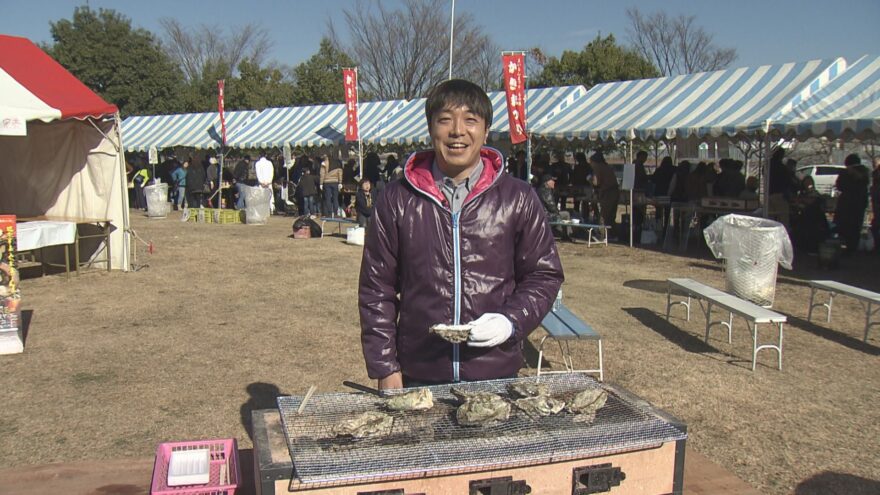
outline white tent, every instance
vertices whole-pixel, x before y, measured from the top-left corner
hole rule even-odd
[[[27,39],[0,35],[0,213],[23,217],[44,216],[84,219],[107,219],[111,222],[110,248],[112,269],[128,270],[129,262],[127,187],[117,107],[100,98],[60,65]],[[81,255],[84,259],[106,260],[107,250],[101,245],[83,244]]]

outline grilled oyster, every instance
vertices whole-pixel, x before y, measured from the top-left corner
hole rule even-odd
[[[509,418],[511,407],[501,396],[487,392],[471,392],[452,386],[451,391],[455,396],[464,401],[456,411],[456,418],[459,424],[465,426],[484,426],[499,421],[507,420]]]
[[[399,411],[427,410],[433,408],[433,394],[428,388],[421,388],[393,396],[386,400],[385,404],[389,409]]]
[[[599,387],[595,389],[589,389],[582,391],[577,394],[567,403],[566,410],[576,415],[575,422],[590,422],[594,420],[597,411],[604,406],[607,400],[607,392]]]
[[[543,396],[548,395],[549,390],[546,384],[529,381],[525,382],[518,382],[510,383],[507,388],[508,391],[511,396],[517,398],[525,398]]]
[[[393,424],[393,419],[390,415],[376,411],[368,411],[352,419],[343,421],[333,427],[332,432],[336,437],[349,436],[356,438],[377,437],[387,436],[391,431]]]
[[[559,413],[565,406],[566,402],[542,395],[519,399],[514,402],[515,406],[526,414],[529,418],[534,420],[546,416]]]
[[[435,334],[451,343],[460,343],[466,341],[470,335],[471,325],[456,325],[436,324],[430,327],[430,332]]]

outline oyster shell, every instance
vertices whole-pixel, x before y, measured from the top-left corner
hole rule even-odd
[[[429,331],[452,343],[460,343],[466,341],[469,337],[472,326],[470,325],[458,325],[436,324],[431,326]]]
[[[386,400],[385,404],[390,410],[403,411],[426,410],[433,408],[433,394],[428,388],[420,388],[418,389],[395,395]]]
[[[548,395],[549,390],[546,384],[529,381],[524,382],[516,382],[508,384],[507,389],[511,396],[517,398],[525,398],[543,396]]]
[[[471,392],[452,386],[451,391],[455,396],[464,401],[456,411],[456,418],[459,424],[465,426],[484,426],[499,421],[507,420],[509,418],[511,407],[501,396],[487,392]]]
[[[355,438],[380,437],[388,435],[391,431],[393,424],[393,417],[387,414],[376,411],[368,411],[354,418],[343,421],[333,427],[332,430],[333,435],[338,437],[345,436],[350,436]]]
[[[607,392],[599,387],[595,389],[588,389],[578,393],[567,403],[566,410],[576,415],[575,422],[590,422],[594,420],[597,411],[604,406],[607,400]]]
[[[538,396],[519,399],[514,402],[515,406],[526,414],[529,418],[534,420],[546,416],[559,413],[565,406],[565,402],[545,395]]]

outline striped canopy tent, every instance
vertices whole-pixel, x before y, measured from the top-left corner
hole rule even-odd
[[[147,116],[132,116],[125,119],[122,125],[125,140],[124,144],[127,151],[146,151],[150,148],[165,149],[179,146],[200,149],[209,149],[218,148],[221,143],[221,126],[218,112]],[[227,135],[227,140],[256,116],[260,112],[251,110],[224,112]]]
[[[230,146],[241,148],[279,148],[286,144],[305,147],[326,146],[343,142],[347,120],[345,104],[331,104],[317,106],[274,108],[265,109],[243,129],[227,140]],[[358,106],[359,133],[364,136],[404,105],[404,100],[395,101],[361,102]]]
[[[773,117],[770,126],[772,132],[777,132],[787,137],[799,138],[821,136],[832,138],[843,137],[867,138],[880,136],[880,56],[866,55],[855,62],[841,75],[824,87],[788,110]]]
[[[383,124],[364,137],[365,142],[382,145],[393,144],[429,144],[430,140],[425,113],[425,98],[409,101]],[[528,122],[540,122],[548,115],[566,108],[587,94],[584,86],[569,86],[567,87],[539,88],[526,90],[526,109]],[[493,121],[490,127],[489,140],[496,141],[507,138],[509,134],[509,120],[507,115],[506,96],[503,91],[488,93],[493,109]]]
[[[768,119],[781,109],[792,106],[819,89],[845,69],[845,59],[839,58],[835,60],[818,60],[807,62],[725,70],[651,79],[608,83],[595,86],[585,96],[566,109],[547,118],[533,129],[533,134],[552,139],[627,140],[671,139],[678,137],[748,134],[762,129]]]

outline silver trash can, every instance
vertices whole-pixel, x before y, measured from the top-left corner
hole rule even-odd
[[[245,224],[266,224],[270,215],[270,204],[272,197],[272,191],[270,188],[242,186],[241,190],[245,197]]]
[[[728,214],[719,218],[704,230],[704,236],[708,245],[714,256],[725,260],[725,269],[726,291],[762,306],[769,307],[774,303],[777,272],[779,264],[788,269],[792,269],[793,249],[787,232],[781,223],[768,219],[732,214]]]
[[[144,187],[144,191],[147,202],[147,216],[155,218],[163,218],[167,216],[170,210],[170,204],[168,201],[168,184],[164,183],[155,183]]]

